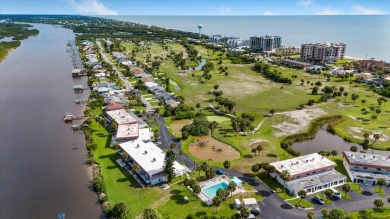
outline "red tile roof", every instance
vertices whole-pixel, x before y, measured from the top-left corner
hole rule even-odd
[[[108,111],[122,109],[124,109],[124,105],[119,103],[114,103],[116,102],[112,103],[111,103],[105,106],[105,109]]]

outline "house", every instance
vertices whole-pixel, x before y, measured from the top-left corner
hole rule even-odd
[[[151,142],[146,143],[139,139],[120,144],[121,149],[122,153],[125,152],[128,154],[128,159],[125,160],[130,166],[139,165],[139,170],[137,173],[144,182],[149,185],[155,185],[167,181],[167,176],[164,170],[165,152],[161,150],[158,146]],[[186,168],[181,165],[176,161],[174,161],[173,165],[175,176],[181,176],[187,172]]]
[[[124,105],[119,103],[114,103],[116,102],[112,103],[111,103],[105,106],[105,110],[108,111],[122,109],[124,109]]]
[[[153,82],[154,80],[154,78],[150,76],[146,77],[142,77],[140,80],[144,82],[144,83],[149,82]]]
[[[249,209],[255,208],[258,207],[257,200],[254,198],[247,198],[243,199],[243,206]]]
[[[281,62],[283,64],[291,67],[302,68],[306,68],[312,65],[309,63],[302,62],[294,60],[286,59],[282,59]]]
[[[387,181],[387,185],[390,186],[390,156],[375,154],[369,154],[356,152],[344,151],[343,154],[343,164],[347,172],[350,177],[352,182],[357,183],[369,184],[376,185],[378,178],[383,178]]]
[[[239,199],[235,199],[234,202],[234,208],[236,209],[240,209],[242,206],[241,201]]]
[[[163,92],[160,92],[157,94],[158,98],[165,100],[163,101],[171,100],[173,97],[171,94],[165,91],[161,91]]]
[[[333,169],[338,165],[327,158],[322,156],[317,153],[310,154],[269,164],[275,166],[276,171],[270,175],[275,178],[281,185],[285,185],[288,190],[297,197],[299,190],[305,190],[309,194],[328,189],[334,187],[339,186],[345,183],[347,179],[347,177]],[[291,179],[285,182],[280,175],[285,171],[290,175]]]
[[[177,106],[181,103],[174,100],[170,99],[172,100],[169,100],[165,101],[165,103],[168,107],[169,106],[173,108],[177,107]]]

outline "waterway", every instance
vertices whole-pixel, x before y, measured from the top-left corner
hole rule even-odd
[[[33,26],[41,32],[37,35],[22,41],[21,46],[10,53],[0,64],[0,198],[0,218],[8,219],[19,218],[57,218],[58,213],[65,213],[66,218],[104,218],[96,193],[93,192],[88,169],[85,164],[86,156],[85,142],[82,132],[71,130],[71,124],[65,124],[62,119],[63,114],[69,111],[75,114],[82,114],[83,107],[75,104],[73,100],[88,97],[88,91],[77,95],[73,91],[73,86],[77,84],[86,84],[86,78],[74,80],[71,76],[72,64],[70,53],[66,53],[66,45],[68,41],[74,39],[74,33],[70,30],[48,25],[37,24]]]
[[[292,146],[295,150],[299,151],[304,155],[318,152],[322,150],[327,151],[337,150],[339,155],[341,155],[343,151],[349,151],[352,146],[356,146],[360,152],[363,150],[362,146],[358,144],[346,141],[342,138],[336,135],[330,134],[332,133],[327,132],[325,128],[321,128],[317,133],[314,139],[302,142],[298,142],[293,144]],[[385,151],[373,150],[369,149],[366,153],[373,153],[385,155],[390,155],[390,151]]]

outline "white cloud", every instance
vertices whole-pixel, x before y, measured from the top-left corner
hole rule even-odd
[[[232,11],[232,9],[228,7],[219,7],[217,10],[220,15],[227,15],[231,13]]]
[[[324,8],[323,10],[317,12],[316,14],[319,15],[340,15],[341,13],[339,11],[331,9],[329,6],[328,8]]]
[[[76,11],[81,14],[90,15],[117,15],[118,13],[114,10],[108,9],[103,3],[98,0],[62,0],[67,3]]]
[[[385,14],[385,12],[380,10],[375,9],[371,9],[363,7],[363,6],[356,5],[352,7],[353,11],[351,14],[358,15],[380,15]]]
[[[314,0],[298,0],[298,1],[297,3],[303,7],[315,6],[314,5]]]
[[[275,13],[269,11],[265,11],[263,14],[263,15],[270,16],[274,15],[278,15],[279,14]]]

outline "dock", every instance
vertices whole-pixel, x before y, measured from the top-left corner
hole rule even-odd
[[[77,116],[70,113],[65,113],[63,118],[64,120],[64,122],[72,122],[74,120],[79,120],[85,118],[83,117],[87,117],[88,116],[81,115]]]
[[[89,88],[86,86],[80,85],[76,85],[72,87],[74,88],[73,89],[76,91],[79,91],[86,90]]]
[[[89,100],[87,99],[76,99],[75,102],[77,104],[85,103]]]

